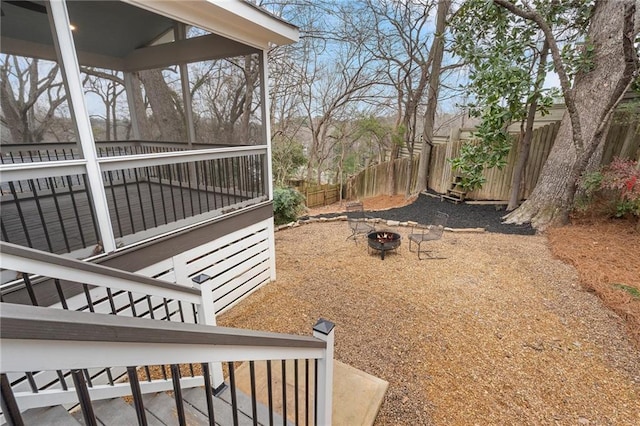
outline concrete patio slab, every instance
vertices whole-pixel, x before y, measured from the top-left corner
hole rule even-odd
[[[348,426],[372,425],[381,405],[388,386],[388,382],[335,360],[334,369],[333,418],[333,424]],[[285,361],[286,395],[286,407],[283,408],[282,361],[271,361],[272,390],[274,411],[281,414],[286,410],[286,416],[291,422],[296,422],[296,407],[295,394],[296,378],[294,361]],[[308,404],[305,399],[305,390],[308,385],[310,392],[310,400],[313,400],[314,382],[314,362],[308,362],[308,376],[305,362],[298,362],[297,384],[299,391],[297,408],[298,418],[301,423],[308,414],[309,424],[313,424],[313,410],[310,406],[307,415],[307,408]],[[256,390],[257,400],[265,406],[269,405],[268,397],[267,362],[255,362]],[[246,362],[236,369],[236,381],[238,388],[247,394],[251,395],[250,364]]]

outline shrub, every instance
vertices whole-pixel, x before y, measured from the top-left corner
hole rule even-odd
[[[616,158],[608,166],[604,166],[599,171],[583,175],[579,183],[580,187],[585,196],[581,203],[585,204],[580,208],[585,210],[593,208],[594,204],[606,204],[610,206],[608,214],[617,217],[622,217],[630,214],[640,218],[640,170],[636,161],[626,159]]]
[[[304,210],[304,196],[296,190],[292,188],[275,188],[274,191],[273,201],[274,215],[274,222],[276,225],[285,224],[296,220],[297,216]]]

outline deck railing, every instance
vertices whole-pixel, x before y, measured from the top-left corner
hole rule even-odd
[[[98,223],[100,216],[94,199],[101,197],[106,200],[112,233],[106,238],[115,238],[117,246],[124,246],[194,224],[268,199],[267,168],[267,147],[229,147],[198,145],[192,147],[205,149],[186,150],[184,144],[148,142],[98,143],[98,165],[104,185],[103,193],[94,194],[89,191],[85,163],[74,144],[3,145],[0,169],[0,196],[2,205],[1,232],[2,240],[55,253],[68,253],[80,251],[78,258],[101,252],[103,238],[100,234]]]
[[[0,314],[2,324],[0,373],[4,418],[10,424],[23,424],[21,412],[30,408],[68,404],[79,404],[86,424],[97,424],[93,411],[93,401],[131,395],[140,424],[146,424],[143,393],[173,391],[179,423],[185,425],[182,389],[204,386],[209,421],[213,424],[216,413],[212,399],[213,388],[207,374],[209,363],[227,362],[234,424],[238,424],[238,405],[236,396],[235,363],[241,361],[250,362],[251,410],[255,419],[259,399],[268,400],[269,416],[273,417],[274,393],[282,391],[282,401],[287,401],[287,385],[275,390],[271,385],[273,377],[268,376],[267,396],[257,395],[254,362],[266,360],[268,374],[273,360],[294,360],[296,373],[303,364],[306,387],[294,389],[294,399],[306,402],[289,408],[296,410],[292,417],[306,424],[331,425],[331,391],[333,327],[326,329],[327,323],[320,321],[314,329],[314,338],[198,325],[161,323],[157,321],[121,318],[104,315],[69,312],[26,306],[3,304]],[[35,372],[54,372],[71,377],[69,383],[62,381],[60,386],[41,390],[36,387],[18,392],[11,385],[10,374]],[[125,365],[127,382],[114,379],[103,385],[97,385],[88,380],[84,372],[91,369],[102,369],[111,365]],[[156,367],[170,365],[170,373],[157,376],[149,375],[148,364]],[[195,365],[202,367],[202,374],[184,374],[184,365]],[[286,369],[282,368],[282,382],[286,383]]]
[[[295,359],[295,372],[304,368],[307,382],[310,374],[317,378],[316,403],[320,408],[319,421],[330,414],[332,345],[314,346],[313,354],[306,354],[306,345],[283,345],[274,339],[250,340],[256,344],[243,344],[246,334],[234,332],[223,339],[204,343],[197,337],[214,330],[216,310],[213,280],[208,279],[192,288],[7,243],[0,242],[0,268],[17,272],[21,278],[0,290],[1,314],[19,312],[18,316],[2,316],[2,350],[3,398],[10,391],[21,410],[46,405],[75,403],[88,392],[92,399],[110,398],[136,392],[137,385],[122,384],[120,379],[127,377],[132,384],[132,370],[142,377],[141,393],[175,389],[177,375],[181,387],[201,386],[218,387],[223,383],[222,368],[218,361],[229,362],[229,379],[233,385],[234,362],[268,360],[267,371],[270,375],[272,360]],[[320,337],[332,338],[328,328],[319,328]],[[134,329],[142,330],[129,340],[125,337]],[[67,347],[80,348],[79,352],[63,353]],[[298,342],[297,337],[279,337],[291,342]],[[60,341],[81,340],[71,346]],[[202,363],[206,364],[204,375],[198,371]],[[25,344],[31,348],[18,357]],[[115,350],[121,358],[109,358]],[[48,307],[43,310],[28,310],[32,307]],[[164,358],[155,351],[173,355]],[[273,391],[270,386],[268,398],[271,402]],[[15,334],[10,334],[13,324],[17,328]],[[172,365],[173,372],[167,370],[164,365]],[[285,402],[287,392],[284,386],[282,391]],[[88,391],[82,390],[83,383],[87,383]],[[212,350],[211,344],[222,345]],[[283,367],[282,372],[284,383],[286,371]],[[308,408],[303,415],[311,416]],[[128,363],[121,363],[120,359],[128,359]],[[182,364],[178,374],[177,364]]]

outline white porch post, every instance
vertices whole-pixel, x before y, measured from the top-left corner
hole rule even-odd
[[[334,332],[335,324],[327,320],[321,319],[313,326],[313,336],[326,342],[325,356],[317,361],[317,382],[316,387],[317,391],[315,398],[317,416],[315,424],[321,426],[332,424],[332,406],[333,384],[334,346]]]
[[[267,50],[262,50],[259,57],[260,73],[261,101],[261,112],[263,135],[263,139],[266,143],[267,147],[266,170],[265,177],[265,183],[267,187],[268,197],[271,201],[273,198],[273,189],[272,184],[273,180],[272,163],[272,150],[271,139],[270,116],[269,91],[268,88],[268,54]]]
[[[60,65],[66,85],[70,110],[75,119],[78,137],[86,164],[86,171],[93,202],[93,208],[95,213],[101,240],[105,253],[113,252],[116,247],[104,186],[97,158],[97,154],[90,121],[86,105],[77,57],[66,6],[64,0],[52,0],[47,3],[50,23],[54,31],[54,44],[60,59]]]
[[[260,72],[261,102],[261,108],[263,139],[266,143],[267,147],[265,170],[265,174],[264,178],[269,200],[273,200],[273,181],[272,158],[272,148],[270,118],[270,108],[268,84],[268,53],[266,49],[261,51],[259,58]],[[273,220],[269,227],[270,238],[269,236],[269,247],[270,255],[269,259],[270,267],[270,281],[276,281],[276,261],[274,227]]]
[[[201,301],[198,309],[199,323],[205,325],[216,326],[216,313],[213,298],[213,281],[207,276],[202,274],[192,278],[194,286],[199,286],[201,294]],[[209,367],[211,375],[211,381],[214,391],[221,390],[224,383],[224,379],[222,365],[219,361],[214,363],[209,363]],[[182,278],[176,276],[176,281]]]

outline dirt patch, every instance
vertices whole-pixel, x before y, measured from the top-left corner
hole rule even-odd
[[[396,195],[392,196],[386,195],[381,195],[379,196],[367,198],[363,200],[363,206],[365,210],[386,210],[392,208],[405,206],[411,204],[417,197],[413,197],[408,199],[403,195]],[[345,211],[345,205],[347,201],[336,203],[330,205],[308,209],[306,213],[310,216],[315,216],[333,213],[341,213]]]
[[[365,241],[344,240],[349,233],[346,221],[308,224],[276,233],[278,278],[220,317],[218,325],[309,335],[317,318],[326,318],[336,323],[336,359],[390,382],[376,425],[484,424],[638,424],[640,409],[640,354],[625,331],[623,319],[605,307],[595,294],[584,290],[573,267],[553,257],[547,237],[497,234],[447,234],[432,246],[446,260],[419,260],[407,247],[407,228],[392,228],[404,236],[398,253],[388,253],[385,260],[368,251]]]

